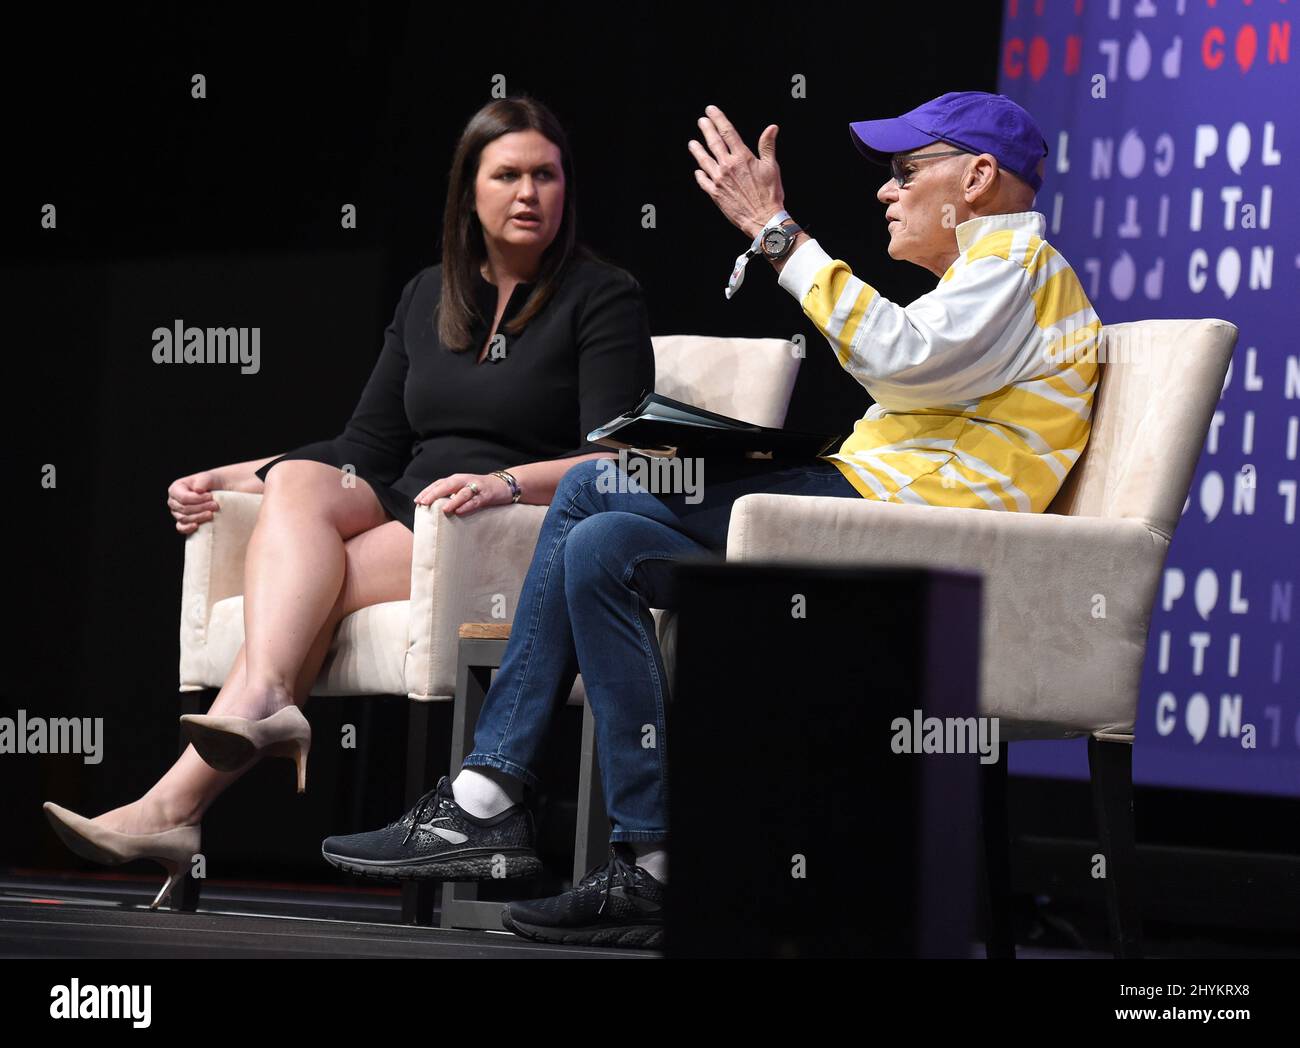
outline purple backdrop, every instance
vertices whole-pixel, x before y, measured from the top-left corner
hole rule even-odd
[[[1292,53],[1292,0],[1009,1],[1004,10],[999,89],[1034,113],[1050,146],[1045,181],[1034,207],[1048,217],[1048,239],[1071,261],[1104,324],[1154,318],[1223,318],[1240,328],[1236,352],[1169,556],[1151,627],[1138,719],[1134,777],[1151,784],[1300,796],[1300,672],[1294,609],[1300,562],[1296,517],[1300,407],[1300,352],[1295,333],[1300,316],[1300,70]],[[1013,746],[1013,772],[1085,777],[1085,748],[1077,742]]]

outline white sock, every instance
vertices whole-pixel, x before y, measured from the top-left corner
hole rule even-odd
[[[482,819],[490,818],[503,812],[522,800],[523,782],[491,767],[478,768],[463,768],[452,782],[453,795],[458,805],[471,816]]]
[[[634,842],[630,843],[636,855],[636,863],[653,876],[660,883],[667,883],[667,850],[663,841],[651,842]]]

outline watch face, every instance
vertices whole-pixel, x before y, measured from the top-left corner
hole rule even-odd
[[[789,238],[782,228],[773,228],[764,233],[762,243],[763,251],[769,255],[777,255],[783,251]]]

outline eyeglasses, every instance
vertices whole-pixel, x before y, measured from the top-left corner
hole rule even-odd
[[[908,165],[917,160],[967,154],[967,150],[956,149],[938,152],[902,155],[893,155],[890,159],[891,172],[900,189],[906,187],[914,173],[903,169]]]

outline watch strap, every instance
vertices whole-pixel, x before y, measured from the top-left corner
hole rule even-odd
[[[763,235],[770,229],[781,224],[791,217],[783,208],[770,218],[763,226],[755,237],[749,250],[737,257],[735,265],[725,290],[725,296],[729,300],[742,285],[747,265],[754,256],[762,253],[761,247]]]

